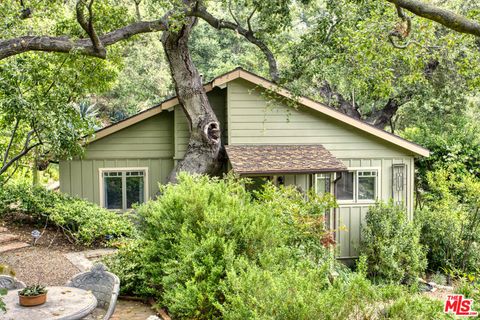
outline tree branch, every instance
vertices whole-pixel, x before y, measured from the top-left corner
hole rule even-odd
[[[136,17],[137,21],[140,21],[141,20],[140,5],[140,4],[142,0],[134,0],[135,5]]]
[[[11,135],[9,143],[6,149],[4,154],[4,158],[2,163],[2,167],[6,164],[9,154],[11,148],[20,122],[20,121],[17,117],[14,128]]]
[[[253,30],[251,24],[251,20],[256,12],[257,8],[258,7],[255,7],[248,17],[247,20],[247,22],[248,30],[253,33]]]
[[[322,96],[327,99],[327,105],[334,108],[343,113],[356,119],[361,119],[362,117],[361,113],[359,112],[358,107],[351,102],[344,98],[343,95],[333,89],[330,84],[325,80],[320,87],[319,91]]]
[[[31,150],[41,144],[42,143],[38,142],[32,145],[30,145],[31,140],[33,133],[34,135],[34,130],[32,130],[28,132],[26,140],[23,148],[21,152],[15,156],[9,161],[0,168],[0,175],[2,174],[12,165],[18,160],[24,156]]]
[[[412,99],[412,93],[408,93],[404,95],[392,98],[390,98],[382,109],[376,110],[369,115],[366,120],[368,122],[375,126],[375,127],[383,129],[390,123],[392,119],[395,115],[400,107]]]
[[[256,37],[255,37],[253,32],[244,28],[238,24],[227,21],[220,19],[218,19],[208,12],[205,7],[199,7],[197,9],[187,13],[187,15],[194,16],[202,19],[213,27],[217,29],[229,29],[237,32],[243,36],[250,42],[258,47],[262,52],[265,56],[268,62],[269,66],[269,71],[272,82],[278,82],[280,77],[279,76],[279,72],[276,60],[272,52],[264,42]]]
[[[439,23],[450,29],[463,33],[474,35],[480,38],[480,23],[448,10],[440,8],[437,6],[417,0],[387,0],[387,1],[411,12],[416,15]]]
[[[7,40],[0,41],[0,60],[18,54],[31,51],[56,52],[68,53],[75,50],[82,54],[102,58],[106,58],[106,52],[97,52],[93,46],[90,38],[85,39],[74,40],[68,37],[38,36],[23,36]],[[165,16],[161,19],[152,21],[144,21],[136,22],[105,34],[98,38],[104,47],[111,45],[123,40],[128,39],[135,35],[145,33],[163,31],[167,29],[168,24]]]
[[[87,6],[86,0],[78,0],[76,5],[76,9],[77,21],[87,34],[90,38],[93,46],[94,51],[100,54],[106,55],[105,49],[102,44],[94,28],[93,23],[93,6],[94,0],[90,0]],[[84,11],[86,5],[89,14],[87,22]]]

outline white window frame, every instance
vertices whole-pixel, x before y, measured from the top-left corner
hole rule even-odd
[[[125,172],[144,171],[144,201],[146,202],[149,197],[149,185],[148,181],[149,173],[149,167],[121,167],[119,168],[98,168],[99,174],[99,184],[100,206],[105,208],[105,200],[104,179],[103,174],[106,172]],[[108,209],[114,211],[120,211],[131,210],[126,208],[126,198],[124,198],[125,187],[122,178],[122,209]]]
[[[353,194],[354,198],[351,200],[337,200],[338,205],[357,204],[374,204],[379,198],[380,191],[381,169],[380,167],[348,167],[346,171],[354,173],[353,190]],[[376,177],[375,194],[374,199],[363,199],[365,200],[358,199],[358,191],[357,193],[358,185],[358,172],[370,172],[375,170],[377,174]],[[338,176],[335,173],[335,180]]]

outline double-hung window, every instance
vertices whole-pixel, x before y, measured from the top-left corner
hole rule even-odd
[[[341,176],[338,179],[335,184],[335,195],[339,202],[372,202],[376,200],[378,196],[378,169],[358,169],[340,173]]]
[[[134,203],[143,203],[147,197],[147,168],[139,168],[122,170],[116,169],[100,169],[100,180],[101,200],[102,206],[108,209],[119,210],[127,210],[131,208]]]

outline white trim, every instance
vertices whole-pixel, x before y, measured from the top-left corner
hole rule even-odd
[[[98,168],[99,180],[99,193],[100,207],[105,208],[104,200],[105,200],[104,189],[104,185],[103,172],[119,172],[140,171],[144,171],[144,201],[146,202],[149,198],[149,167],[119,167],[117,168],[111,167],[107,168]],[[121,211],[123,211],[126,206],[126,197],[124,193],[126,192],[126,188],[123,184],[123,178],[122,181],[122,207]]]
[[[337,200],[337,204],[342,207],[353,206],[369,206],[377,202],[381,194],[381,171],[382,173],[381,167],[348,167],[347,170],[349,172],[354,172],[353,191],[353,200]],[[375,194],[375,200],[357,200],[358,195],[357,192],[358,178],[357,171],[376,171],[377,173],[376,179]]]

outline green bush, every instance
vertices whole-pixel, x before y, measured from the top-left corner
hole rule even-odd
[[[222,314],[225,319],[313,319],[339,319],[358,318],[368,318],[374,307],[374,302],[383,299],[362,273],[344,273],[331,284],[327,278],[328,270],[324,266],[319,268],[307,263],[287,264],[281,262],[269,267],[260,266],[252,264],[237,265],[235,269],[230,270],[225,285],[225,302],[222,309]]]
[[[384,313],[384,318],[388,319],[405,320],[403,319],[416,320],[430,320],[451,319],[455,319],[452,315],[448,315],[443,312],[443,301],[436,299],[430,299],[420,295],[403,294],[386,307]]]
[[[360,259],[358,270],[354,273],[332,259],[332,250],[324,248],[323,211],[334,204],[331,197],[319,198],[311,194],[307,198],[292,188],[277,188],[267,183],[263,189],[252,194],[245,190],[245,180],[235,180],[230,177],[224,180],[181,174],[177,185],[162,186],[162,195],[158,200],[147,203],[138,209],[142,223],[139,227],[139,239],[128,243],[120,249],[118,254],[107,259],[107,264],[121,279],[123,293],[155,297],[159,305],[166,308],[174,319],[373,319],[384,319],[386,313],[393,318],[400,319],[405,315],[415,314],[409,309],[410,301],[415,307],[415,312],[425,318],[445,318],[434,302],[397,285],[373,285],[366,275],[368,268],[366,258]]]
[[[425,200],[424,207],[416,212],[416,222],[422,228],[420,240],[428,250],[428,266],[430,270],[452,273],[478,272],[480,268],[480,182],[474,175],[456,175],[454,170],[446,169],[441,169],[427,174],[428,187],[430,192],[424,196]]]
[[[269,184],[253,196],[245,188],[245,181],[228,178],[220,180],[201,176],[179,175],[179,184],[162,186],[161,197],[138,208],[138,213],[143,221],[140,227],[141,246],[134,244],[121,249],[119,255],[110,259],[108,264],[113,271],[119,274],[125,289],[130,287],[133,293],[156,296],[160,305],[167,306],[171,315],[177,318],[208,319],[222,317],[223,305],[235,279],[233,271],[244,265],[272,271],[278,266],[287,265],[293,268],[292,277],[300,278],[304,262],[313,270],[325,270],[331,266],[330,251],[324,248],[322,243],[325,209],[335,203],[330,195],[320,198],[312,194],[307,198],[293,188],[277,188]],[[318,271],[316,283],[325,283],[326,273]],[[297,286],[291,282],[292,290]]]
[[[60,228],[71,240],[84,245],[91,245],[94,243],[106,242],[106,236],[117,237],[132,236],[134,232],[134,226],[127,216],[118,214],[112,211],[107,210],[87,201],[59,193],[47,190],[42,187],[32,187],[25,185],[7,185],[0,192],[0,207],[1,213],[16,212],[21,212],[29,216],[40,223],[51,223]]]
[[[402,207],[395,205],[392,202],[387,204],[383,203],[378,203],[370,208],[366,217],[366,222],[362,232],[362,239],[360,251],[362,255],[366,256],[369,275],[377,281],[382,281],[398,283],[410,283],[416,279],[426,269],[426,260],[423,246],[419,244],[420,230],[413,222],[408,221],[406,212]]]

